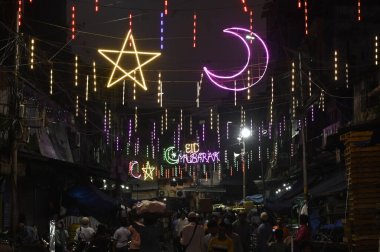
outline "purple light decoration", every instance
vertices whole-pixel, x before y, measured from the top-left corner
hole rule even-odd
[[[311,105],[311,117],[313,123],[315,119],[314,114],[314,105]]]
[[[205,140],[205,124],[202,124],[202,139],[204,143]]]
[[[177,147],[178,151],[180,147],[180,135],[181,127],[179,124],[177,127]]]
[[[262,39],[256,34],[247,29],[235,27],[231,27],[233,28],[228,28],[223,30],[223,32],[228,33],[239,38],[243,43],[247,51],[247,58],[246,62],[241,70],[236,73],[232,75],[226,75],[228,76],[214,74],[214,73],[210,71],[207,67],[203,67],[203,69],[206,74],[211,82],[217,86],[223,89],[234,91],[242,91],[247,89],[257,84],[263,77],[266,73],[269,61],[269,53],[266,45]],[[256,81],[249,84],[248,86],[236,88],[237,87],[231,88],[225,86],[213,79],[231,80],[232,81],[238,76],[242,74],[247,68],[251,57],[251,53],[249,45],[246,40],[245,35],[244,37],[237,32],[243,32],[247,34],[251,39],[255,38],[259,40],[263,47],[265,51],[266,55],[266,61],[265,68],[263,72]]]
[[[132,129],[132,121],[130,118],[129,123],[128,138],[128,142],[130,145],[131,141]]]
[[[120,150],[119,146],[120,148],[119,143],[119,138],[117,135],[116,140],[116,150],[119,151]]]
[[[104,131],[106,134],[107,130],[107,102],[105,102],[104,118]]]
[[[283,125],[284,133],[286,130],[286,118],[287,117],[283,116]]]
[[[272,125],[270,122],[268,126],[268,131],[269,139],[273,138],[272,137]]]
[[[164,36],[163,38],[164,28],[164,22],[163,20],[164,14],[162,11],[160,14],[160,49],[163,50],[163,44]]]
[[[139,144],[140,141],[138,137],[137,140],[137,155],[139,153],[140,143]]]

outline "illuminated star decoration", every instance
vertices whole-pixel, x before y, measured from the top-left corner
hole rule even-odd
[[[153,180],[153,172],[155,169],[155,168],[150,166],[149,161],[146,164],[146,166],[142,168],[142,170],[144,174],[144,180],[150,179]]]
[[[145,90],[147,90],[144,77],[142,70],[142,67],[161,55],[161,53],[151,52],[142,52],[137,50],[131,30],[129,30],[122,46],[121,50],[114,50],[98,49],[98,52],[110,62],[114,65],[114,67],[108,81],[107,86],[108,88],[125,79],[129,78],[139,85]],[[135,55],[137,66],[133,69],[128,72],[121,67],[120,64],[121,59],[124,54],[131,54]],[[150,57],[141,63],[140,60],[139,55],[146,55]],[[127,45],[128,41],[130,41],[133,49],[129,51],[124,49]],[[116,70],[120,71],[124,74],[120,77],[114,77]],[[132,74],[137,71],[138,73],[139,71],[140,81]],[[116,61],[110,57],[112,55],[117,55]]]

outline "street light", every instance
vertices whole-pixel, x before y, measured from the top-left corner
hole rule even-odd
[[[239,134],[238,140],[242,143],[241,156],[242,164],[243,182],[243,201],[245,201],[246,195],[246,180],[245,161],[245,139],[249,137],[251,134],[250,130],[248,128],[244,127],[240,130],[240,136]]]

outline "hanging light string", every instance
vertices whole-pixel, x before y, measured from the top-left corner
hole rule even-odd
[[[304,3],[304,17],[305,21],[304,19],[305,25],[305,35],[308,35],[308,4],[307,0],[305,0]]]
[[[129,13],[129,28],[131,32],[131,34],[133,34],[132,31],[132,17],[133,19],[132,13]],[[130,40],[129,46],[132,47],[132,41]]]
[[[165,130],[168,130],[168,109],[165,109]]]
[[[295,118],[296,103],[295,94],[295,64],[296,63],[292,62],[292,66],[291,83],[292,102],[292,117]]]
[[[107,110],[108,112],[107,107],[107,102],[105,102],[104,105],[104,119],[103,124],[104,128],[103,126],[103,130],[106,134],[107,130]]]
[[[203,79],[203,71],[201,74],[200,80],[201,81],[197,82],[197,96],[196,100],[197,108],[201,107],[200,106],[200,95],[201,87]]]
[[[197,34],[197,16],[196,12],[194,12],[193,17],[193,48],[197,47],[196,46]]]
[[[137,132],[138,124],[138,108],[139,107],[135,106],[135,113],[134,117],[135,119],[134,132]]]
[[[76,113],[75,114],[77,118],[79,115],[79,97],[77,94],[76,99]]]
[[[110,143],[110,133],[112,125],[111,121],[112,123],[111,109],[109,109],[108,112],[108,120],[107,135],[107,145],[111,144]]]
[[[160,107],[162,107],[163,103],[163,90],[161,76],[161,72],[159,72],[158,77],[158,86],[157,101],[159,105],[160,103]]]
[[[87,122],[87,104],[85,104],[84,113],[84,123],[86,126]]]
[[[122,97],[122,105],[125,105],[125,80],[123,80],[123,84]]]
[[[192,116],[190,116],[189,123],[189,134],[192,135],[193,129],[193,125],[191,124],[193,124],[192,120]]]
[[[135,70],[134,72],[133,75],[134,73],[134,77],[133,80],[134,78],[133,87],[133,100],[136,100],[136,89],[135,74]]]
[[[210,128],[212,131],[213,127],[213,108],[210,108]]]
[[[89,77],[87,74],[86,79],[86,85],[85,96],[85,100],[88,101],[89,89]]]
[[[308,76],[309,92],[309,97],[313,96],[312,95],[312,80],[311,71],[308,72]],[[311,119],[313,123],[314,121],[314,105],[311,105]]]
[[[161,135],[165,134],[164,133],[164,115],[161,115]]]
[[[18,26],[20,27],[22,23],[22,0],[18,0],[18,8],[17,15],[18,19],[17,17],[18,21],[16,22],[18,22]]]
[[[275,78],[271,77],[271,96],[270,111],[270,128],[273,124],[273,111],[274,95],[274,79]]]
[[[168,15],[168,0],[164,0],[164,14],[167,15]]]
[[[249,17],[249,23],[250,31],[252,34],[253,30],[253,10],[250,10]],[[251,38],[250,41],[251,45],[253,42],[253,41]]]
[[[165,130],[168,130],[168,111],[169,110],[165,109]]]
[[[98,12],[99,10],[99,0],[95,0],[95,12]]]
[[[349,88],[349,66],[347,62],[345,65],[345,70],[346,84],[346,88]]]
[[[248,8],[246,2],[246,0],[241,0],[242,6],[243,6],[243,10],[246,14],[248,12]]]
[[[297,5],[299,9],[302,8],[302,2],[303,1],[299,0],[298,1]]]
[[[336,49],[334,52],[334,80],[337,81],[338,79],[338,53]]]
[[[35,41],[32,37],[30,47],[30,69],[32,69],[33,71],[34,67],[34,51],[35,45]]]
[[[93,65],[93,88],[94,92],[97,92],[97,86],[96,79],[97,81],[96,70],[96,63],[94,60]]]
[[[78,86],[78,57],[79,56],[75,55],[75,77],[74,75],[75,79],[75,86]]]
[[[357,19],[360,23],[361,19],[361,0],[357,0]]]
[[[234,82],[234,105],[237,106],[237,98],[236,83],[236,79]]]
[[[377,67],[378,63],[378,37],[376,34],[375,38],[374,49],[374,54],[375,64]]]
[[[76,10],[75,5],[72,5],[71,12],[71,39],[73,40],[75,39],[76,25]]]
[[[53,67],[51,67],[50,72],[50,92],[49,92],[51,96],[53,93]]]
[[[160,48],[162,51],[164,47],[163,43],[164,39],[164,14],[162,11],[160,14]]]
[[[179,127],[181,131],[183,128],[183,111],[181,108],[180,113],[180,126]]]
[[[248,70],[247,79],[248,87],[250,84],[250,70]],[[247,91],[247,100],[250,100],[251,98],[250,92],[250,88],[248,88]]]

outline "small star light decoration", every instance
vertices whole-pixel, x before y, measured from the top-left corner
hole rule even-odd
[[[143,73],[142,67],[161,55],[161,53],[155,52],[146,52],[138,51],[132,34],[131,30],[129,30],[126,37],[120,50],[98,49],[98,52],[114,66],[114,67],[110,76],[107,84],[107,88],[111,87],[117,83],[128,78],[132,80],[143,89],[147,90]],[[125,57],[126,54],[130,54],[135,56],[136,66],[130,70],[125,70],[121,65],[122,57]],[[129,40],[132,48],[131,50],[126,50],[126,47]],[[140,54],[146,57],[145,61],[140,61]],[[119,73],[121,71],[121,77],[116,77]]]
[[[155,179],[153,177],[153,172],[155,169],[155,167],[151,167],[149,161],[146,164],[146,166],[142,168],[142,170],[144,174],[144,180],[151,180]]]

